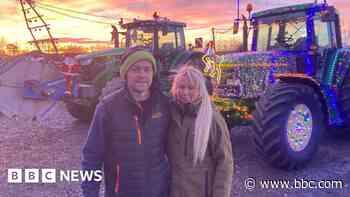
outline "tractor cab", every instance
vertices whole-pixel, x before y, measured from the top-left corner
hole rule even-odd
[[[160,66],[160,72],[167,72],[172,65],[178,64],[178,62],[173,62],[173,60],[180,60],[184,58],[176,58],[177,56],[181,56],[184,54],[189,54],[186,48],[184,28],[186,27],[186,23],[172,21],[164,17],[160,17],[158,12],[155,12],[153,16],[153,20],[142,20],[134,19],[131,23],[119,24],[125,31],[123,34],[125,35],[125,44],[126,48],[135,47],[143,47],[150,50],[153,54],[157,61]]]
[[[157,54],[161,51],[172,51],[178,49],[185,50],[185,42],[184,27],[186,27],[185,23],[170,21],[169,19],[162,17],[161,18],[157,12],[153,16],[153,20],[142,20],[134,19],[134,21],[129,23],[121,24],[121,27],[126,30],[125,35],[125,42],[127,48],[131,47],[140,46],[151,49],[153,53]]]
[[[341,34],[339,22],[339,15],[333,6],[329,6],[326,4],[302,4],[275,9],[271,9],[255,13],[252,16],[251,21],[253,29],[252,50],[260,52],[267,51],[285,51],[297,53],[298,71],[302,73],[308,72],[305,70],[309,65],[315,73],[319,68],[315,65],[321,65],[323,60],[329,55],[326,54],[333,49],[342,47]],[[310,57],[307,62],[304,61],[306,56]],[[312,72],[309,74],[316,74]]]
[[[291,6],[277,9],[273,9],[260,12],[253,14],[252,18],[254,30],[254,37],[252,45],[252,49],[255,51],[282,50],[293,50],[297,51],[311,49],[316,49],[315,47],[323,49],[328,48],[341,48],[341,40],[340,36],[339,18],[334,7],[328,6],[324,4],[303,4],[301,5]]]

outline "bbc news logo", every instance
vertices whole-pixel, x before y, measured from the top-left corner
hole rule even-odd
[[[46,183],[69,182],[92,181],[98,182],[102,181],[103,174],[101,170],[92,170],[88,171],[78,170],[67,170],[45,169],[8,169],[8,183]]]

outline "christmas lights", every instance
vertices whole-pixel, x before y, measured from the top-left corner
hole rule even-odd
[[[328,113],[329,120],[330,124],[341,125],[343,122],[342,118],[340,117],[340,113],[338,109],[336,97],[334,90],[333,90],[328,86],[323,85],[322,87],[321,85],[321,91],[326,101]]]
[[[250,124],[252,120],[252,116],[251,114],[254,109],[254,104],[257,100],[244,99],[246,100],[238,99],[232,99],[222,98],[216,95],[215,94],[212,98],[213,101],[218,110],[220,110],[223,115],[225,118],[227,123],[230,128],[234,126],[241,125],[245,125]]]
[[[321,90],[324,97],[328,106],[329,120],[330,124],[340,125],[343,123],[343,119],[339,110],[337,99],[338,94],[339,90],[342,86],[342,84],[349,71],[350,63],[350,49],[337,49],[332,57],[333,60],[325,73],[325,77],[322,81]],[[326,67],[326,65],[323,66]]]
[[[221,97],[230,98],[256,98],[263,94],[270,83],[273,82],[272,75],[276,73],[285,73],[296,72],[296,64],[295,57],[286,52],[273,52],[257,53],[253,52],[251,53],[228,54],[221,57],[219,65],[222,74],[219,86],[215,90],[215,94]]]
[[[299,151],[304,149],[308,143],[311,137],[311,132],[313,128],[313,122],[311,112],[306,105],[302,104],[296,105],[289,116],[287,124],[287,132],[288,142],[291,148],[295,151]]]
[[[349,71],[350,67],[350,49],[339,49],[337,52],[337,59],[334,59],[333,65],[334,63],[335,67],[332,69],[336,69],[333,71],[330,72],[334,72],[334,76],[333,76],[335,84],[331,84],[339,88],[340,88],[343,82]]]

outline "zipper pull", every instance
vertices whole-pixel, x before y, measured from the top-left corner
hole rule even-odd
[[[117,166],[117,173],[116,177],[115,188],[114,189],[115,193],[118,193],[119,192],[120,184],[120,167],[118,163]]]
[[[134,116],[136,124],[137,136],[137,142],[138,144],[142,144],[142,138],[141,127],[140,126],[138,117],[136,115]]]

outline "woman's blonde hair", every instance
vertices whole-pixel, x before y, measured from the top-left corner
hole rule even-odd
[[[213,115],[213,107],[209,95],[206,85],[205,80],[206,80],[201,71],[197,69],[190,65],[184,65],[175,76],[171,91],[172,95],[176,98],[176,90],[177,82],[180,77],[186,76],[190,82],[195,84],[199,89],[200,101],[201,99],[199,110],[197,114],[195,122],[194,141],[194,163],[195,165],[198,161],[202,161],[204,158],[208,144]]]

